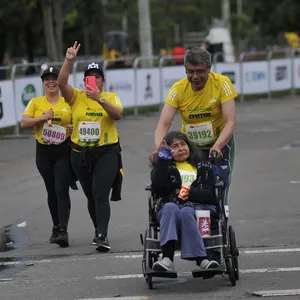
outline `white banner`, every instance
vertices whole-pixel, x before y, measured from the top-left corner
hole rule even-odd
[[[241,80],[240,71],[240,67],[239,63],[218,63],[215,65],[214,72],[219,73],[226,76],[230,79],[234,86],[238,95],[241,91],[241,87],[240,78]]]
[[[256,94],[267,93],[269,90],[268,62],[266,61],[257,61],[253,62],[243,62],[242,68],[243,76],[242,78],[243,82],[243,93],[247,95],[250,94]]]
[[[179,80],[186,77],[185,70],[184,66],[170,66],[168,67],[163,67],[162,70],[162,79],[161,83],[162,85],[163,99],[160,99],[161,102],[164,102],[165,98],[167,95],[169,91],[169,90],[174,83]]]
[[[12,126],[16,124],[16,120],[14,103],[13,94],[13,88],[12,81],[10,80],[6,80],[4,81],[0,81],[0,128]]]
[[[41,96],[44,94],[43,88],[42,81],[40,77],[31,77],[27,76],[29,77],[20,78],[16,78],[15,81],[15,93],[17,109],[17,117],[18,121],[21,121],[22,117],[22,115],[29,101],[33,98]]]
[[[136,72],[136,82],[135,84],[137,100],[138,106],[144,106],[158,104],[160,103],[160,78],[159,69],[157,68],[146,68],[144,69],[137,69]]]
[[[69,78],[69,83],[74,87],[81,90],[85,90],[84,79],[84,72],[79,72],[74,75],[72,73]],[[74,79],[75,76],[75,81]]]
[[[271,60],[270,72],[271,80],[271,91],[278,91],[290,89],[292,85],[291,76],[291,59],[287,58],[285,59],[277,59]]]
[[[293,84],[294,88],[300,88],[300,59],[299,57],[295,57],[293,61]]]
[[[106,84],[105,90],[109,92],[113,92],[117,94],[118,94],[119,97],[124,108],[125,107],[132,107],[135,105],[134,84],[134,70],[132,69],[119,69],[117,70],[107,70],[105,73],[106,78],[105,79]]]

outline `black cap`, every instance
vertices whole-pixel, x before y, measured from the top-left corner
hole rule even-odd
[[[56,68],[52,67],[49,67],[45,70],[44,70],[41,76],[42,80],[46,75],[56,75],[54,76],[58,77],[59,72]]]
[[[94,62],[93,62],[89,64],[88,64],[85,69],[84,76],[87,76],[89,73],[89,71],[97,71],[104,80],[104,74],[103,70],[99,64]]]

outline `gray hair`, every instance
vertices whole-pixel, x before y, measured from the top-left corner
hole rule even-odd
[[[212,64],[211,59],[211,55],[206,49],[198,47],[194,47],[186,51],[186,53],[184,59],[184,64],[188,63],[193,65],[197,65],[202,64],[210,65]]]

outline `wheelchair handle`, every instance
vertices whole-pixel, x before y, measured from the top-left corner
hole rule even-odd
[[[210,155],[210,162],[212,163],[216,163],[218,159],[218,152],[215,150],[213,150]]]
[[[213,158],[217,158],[218,156],[218,152],[215,150],[214,149],[211,153],[211,157]]]

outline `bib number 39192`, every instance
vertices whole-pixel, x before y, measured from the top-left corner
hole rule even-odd
[[[100,126],[100,122],[92,122],[82,121],[80,122],[79,123],[79,140],[83,142],[98,142],[100,139],[100,133],[101,135]]]
[[[206,146],[211,144],[214,140],[214,134],[211,121],[206,123],[198,124],[187,124],[186,127],[187,137],[188,135],[189,140],[197,146]]]
[[[53,124],[48,124],[50,123],[46,122],[43,127],[42,138],[44,142],[56,145],[60,144],[65,140],[66,136],[66,129],[65,127]]]

